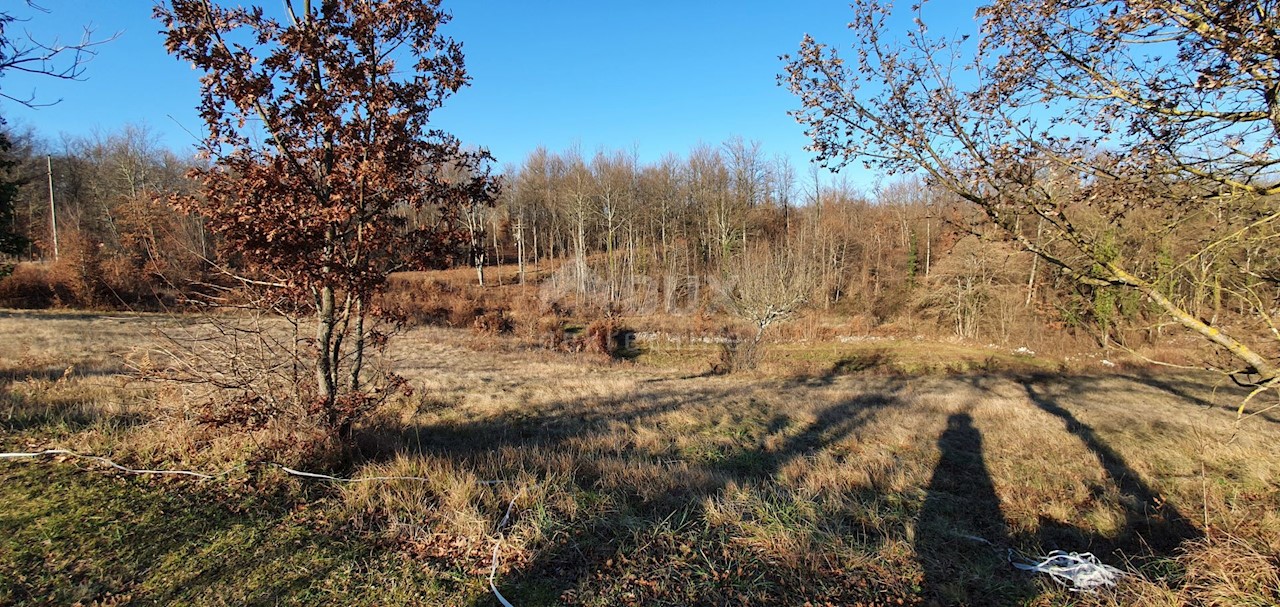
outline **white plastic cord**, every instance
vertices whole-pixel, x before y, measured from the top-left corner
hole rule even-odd
[[[1091,593],[1101,588],[1112,587],[1116,585],[1121,577],[1129,575],[1124,571],[1103,563],[1091,553],[1079,553],[1056,550],[1028,562],[1016,562],[1011,551],[1010,561],[1017,569],[1048,574],[1057,582],[1074,592],[1086,592]]]
[[[300,471],[278,464],[272,464],[288,474],[301,477],[345,483],[351,483],[375,481],[387,481],[400,480],[430,482],[431,479],[424,477],[408,477],[404,476],[348,478],[338,477],[322,474]],[[477,484],[484,485],[492,485],[501,484],[505,482],[501,480],[485,480],[481,481],[477,481]]]
[[[0,459],[37,458],[50,455],[62,455],[95,461],[130,474],[182,475],[195,477],[205,480],[210,480],[228,474],[233,468],[217,475],[212,475],[182,470],[163,470],[133,469],[120,465],[105,457],[81,454],[63,449],[51,449],[38,452],[28,452],[0,453]]]
[[[523,489],[514,496],[510,502],[505,515],[499,525],[497,530],[498,534],[495,543],[492,556],[492,565],[489,577],[489,583],[491,590],[503,607],[514,607],[499,591],[496,586],[495,580],[499,562],[499,552],[504,540],[503,530],[506,526],[510,518],[517,500],[523,494]]]
[[[49,449],[36,452],[20,452],[0,453],[0,459],[31,459],[54,455],[62,455],[99,462],[120,471],[132,474],[182,475],[207,480],[223,477],[240,466],[234,467],[216,475],[184,470],[162,470],[134,469],[123,466],[105,457],[77,453],[66,449]],[[402,476],[382,477],[345,478],[296,470],[279,464],[271,464],[290,475],[327,481],[347,483],[402,480],[428,482],[432,479],[422,477],[406,477]],[[496,485],[506,482],[501,480],[485,480],[476,482],[481,485]]]

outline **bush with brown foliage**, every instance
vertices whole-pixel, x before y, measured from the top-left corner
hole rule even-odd
[[[172,255],[167,258],[131,255],[128,251],[116,250],[84,230],[68,229],[61,232],[59,255],[55,262],[23,262],[15,265],[12,272],[0,279],[0,305],[17,308],[36,309],[60,307],[90,309],[156,310],[176,307],[197,289],[196,285],[203,282],[203,263],[194,257]]]
[[[17,264],[11,274],[0,281],[0,304],[9,307],[33,309],[57,307],[99,308],[110,304],[109,287],[105,280],[101,256],[95,243],[81,236],[79,232],[69,231],[63,248],[64,252],[56,262],[25,262]]]
[[[52,307],[54,302],[69,299],[71,295],[69,288],[56,280],[50,264],[31,262],[20,262],[14,266],[12,272],[0,280],[0,306],[12,308],[37,309]]]
[[[484,311],[476,315],[472,323],[472,329],[476,332],[483,335],[491,335],[510,334],[514,329],[514,321],[506,310],[500,309],[494,310]]]
[[[53,266],[56,279],[68,286],[72,300],[59,302],[62,306],[92,308],[99,307],[108,300],[108,289],[103,277],[101,244],[80,231],[71,231],[63,236],[62,254]]]

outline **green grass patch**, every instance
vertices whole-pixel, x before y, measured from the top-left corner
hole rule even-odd
[[[295,500],[290,497],[227,492],[226,487],[195,482],[146,479],[78,469],[71,463],[27,462],[0,467],[0,573],[0,604],[25,605],[122,604],[193,605],[393,605],[458,604],[482,591],[473,576],[443,573],[421,567],[401,553],[385,549],[373,538],[347,533],[326,518],[328,508],[325,498]]]

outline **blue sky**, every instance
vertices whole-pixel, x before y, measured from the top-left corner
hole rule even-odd
[[[774,82],[783,65],[777,56],[794,51],[805,33],[845,47],[851,40],[844,26],[851,16],[846,0],[625,2],[475,0],[444,3],[455,17],[445,30],[463,43],[474,85],[453,97],[433,121],[469,143],[488,147],[502,163],[518,163],[539,144],[558,151],[577,143],[587,155],[598,148],[636,150],[642,162],[656,161],[670,151],[682,156],[700,142],[716,145],[735,135],[760,142],[767,155],[788,154],[802,173],[807,173],[806,140],[799,125],[785,113],[797,100]],[[57,147],[60,134],[80,136],[115,130],[128,123],[150,125],[162,145],[180,152],[190,150],[201,127],[195,111],[198,73],[165,54],[149,0],[39,0],[49,14],[14,9],[32,19],[11,25],[11,35],[27,30],[42,40],[79,38],[82,26],[91,24],[101,37],[120,31],[119,38],[101,47],[83,82],[61,82],[8,72],[0,81],[0,88],[14,97],[33,92],[42,101],[62,100],[54,106],[31,110],[5,100],[0,108],[13,126],[32,126]],[[943,0],[926,5],[926,16],[932,28],[972,28],[973,3],[961,0]],[[853,180],[865,182],[871,177],[854,173]]]

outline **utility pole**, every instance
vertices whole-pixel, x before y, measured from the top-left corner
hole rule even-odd
[[[59,258],[58,232],[57,230],[56,211],[54,203],[54,188],[51,164],[51,155],[46,155],[49,195],[50,215],[54,257],[55,263]]]

